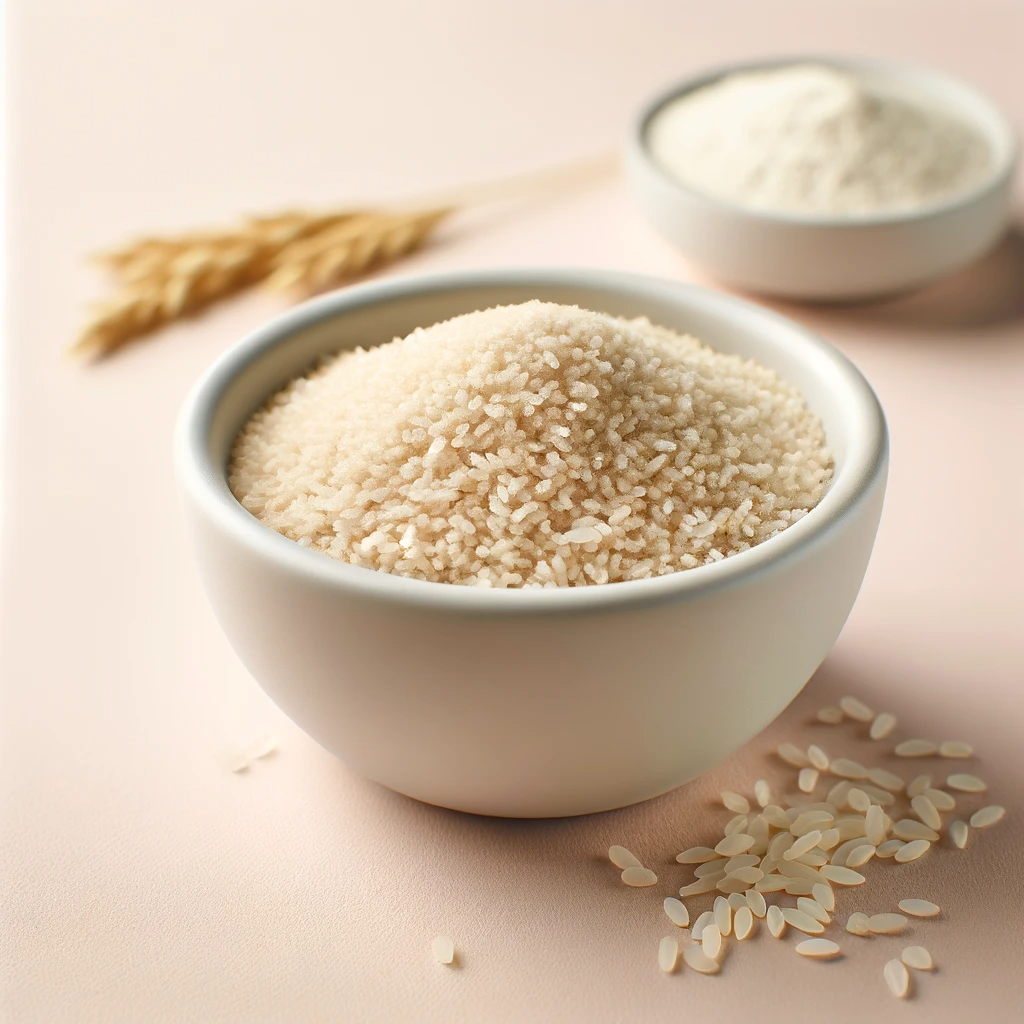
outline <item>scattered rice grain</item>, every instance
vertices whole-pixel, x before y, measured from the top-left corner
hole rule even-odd
[[[824,926],[820,921],[816,920],[804,911],[793,908],[786,907],[782,909],[782,914],[787,924],[796,929],[810,935],[820,935],[824,930]]]
[[[846,929],[849,933],[860,936],[865,936],[870,934],[868,925],[869,919],[866,914],[859,912],[855,912],[848,918]]]
[[[768,907],[766,917],[766,924],[771,935],[776,938],[781,938],[785,932],[787,924],[785,917],[781,908],[777,906],[773,905]]]
[[[813,885],[812,890],[812,898],[827,911],[831,913],[835,911],[835,899],[833,890],[827,883],[821,882]]]
[[[893,959],[887,962],[883,970],[884,981],[892,994],[898,998],[905,998],[909,995],[910,983],[910,976],[907,968],[901,960]]]
[[[765,900],[763,894],[755,889],[751,889],[746,894],[746,898],[748,906],[755,917],[760,918],[765,918],[767,911],[767,905]]]
[[[890,913],[883,913],[870,916],[868,920],[869,931],[875,934],[894,934],[903,930],[908,922],[906,917],[900,914]]]
[[[926,739],[911,739],[902,742],[895,747],[895,755],[903,757],[919,757],[932,756],[938,752],[939,745],[933,741]]]
[[[830,959],[841,955],[841,947],[836,943],[830,940],[817,938],[802,941],[795,946],[796,952],[803,956],[821,959]]]
[[[439,963],[449,965],[453,963],[455,954],[453,939],[443,935],[438,935],[432,941],[432,952],[435,960]]]
[[[730,791],[724,791],[721,795],[723,805],[728,809],[738,814],[745,815],[749,813],[750,809],[750,805],[748,800],[740,794]]]
[[[722,856],[729,857],[744,852],[754,845],[754,838],[744,833],[738,833],[724,838],[715,846],[715,851]]]
[[[679,944],[677,939],[671,936],[667,936],[662,938],[659,944],[658,957],[658,964],[662,971],[666,973],[672,973],[676,970],[679,954]]]
[[[987,828],[1001,821],[1005,814],[1005,808],[999,805],[990,805],[976,811],[969,820],[970,826],[976,829],[982,829]]]
[[[745,940],[752,934],[754,927],[754,918],[751,909],[745,906],[738,909],[735,914],[734,927],[735,937],[739,940]]]
[[[905,913],[915,917],[932,917],[937,916],[940,912],[940,907],[933,902],[921,899],[912,898],[901,900],[898,904],[899,908]]]
[[[969,758],[973,756],[974,752],[972,745],[964,741],[943,741],[939,746],[939,753],[941,757],[948,758]]]
[[[907,863],[918,859],[926,853],[927,853],[931,846],[931,842],[924,839],[917,839],[908,843],[894,854],[894,861],[901,863]]]
[[[710,924],[714,923],[714,915],[712,911],[705,911],[700,914],[690,930],[691,937],[697,941],[701,940],[704,928]]]
[[[971,774],[959,773],[948,776],[946,782],[947,786],[952,789],[964,792],[973,793],[978,793],[986,791],[987,787],[986,783],[978,777]]]
[[[813,744],[808,747],[807,754],[810,765],[819,771],[827,771],[829,767],[829,759],[821,747]]]
[[[801,896],[797,900],[797,909],[802,911],[821,923],[826,925],[830,923],[831,919],[829,913],[812,897]]]
[[[621,870],[631,867],[643,868],[643,865],[640,860],[625,847],[617,845],[612,845],[609,849],[608,853],[609,859],[613,865]]]
[[[719,895],[715,900],[713,910],[715,922],[722,937],[727,936],[731,933],[732,925],[732,908],[727,899]]]
[[[802,792],[807,793],[813,792],[819,777],[819,771],[815,768],[811,767],[807,767],[800,770],[798,778],[798,787]]]
[[[859,763],[848,758],[837,758],[830,763],[829,767],[829,771],[836,776],[853,780],[862,780],[867,778],[867,769]]]
[[[862,885],[865,881],[865,876],[849,868],[831,865],[821,867],[819,872],[822,877],[838,885],[849,886]]]
[[[967,843],[969,832],[967,824],[960,820],[953,820],[949,827],[949,835],[951,840],[957,848],[964,849]]]
[[[720,929],[716,923],[712,923],[704,928],[702,934],[701,943],[703,951],[710,959],[717,960],[722,950],[722,937]]]
[[[897,720],[896,716],[888,712],[884,712],[877,715],[871,725],[869,731],[870,738],[877,741],[888,737],[893,731],[897,724]]]
[[[707,956],[701,945],[686,945],[682,951],[683,961],[694,971],[704,974],[714,974],[718,972],[720,967],[716,961]]]
[[[657,883],[658,879],[656,874],[651,870],[643,867],[629,866],[622,871],[621,879],[627,886],[636,887],[644,887],[651,886]]]
[[[778,747],[776,752],[779,757],[788,764],[794,767],[801,768],[808,766],[810,762],[806,752],[797,747],[791,743],[783,743]]]
[[[816,715],[817,721],[827,724],[839,724],[844,719],[844,714],[841,708],[837,707],[826,707],[819,709]]]
[[[941,816],[932,801],[926,795],[922,794],[912,798],[911,807],[919,819],[926,825],[937,832],[942,826]]]
[[[943,812],[948,812],[956,809],[956,799],[950,794],[941,789],[928,788],[921,794],[929,799],[938,811]]]
[[[876,855],[876,846],[869,844],[864,844],[854,848],[847,857],[845,866],[849,868],[856,868],[865,864]]]
[[[920,971],[931,971],[934,967],[934,961],[929,951],[925,947],[918,945],[906,947],[901,954],[901,959],[906,966]]]
[[[691,848],[680,853],[676,857],[676,861],[683,864],[700,864],[717,859],[719,855],[713,848],[701,846]]]
[[[932,786],[932,779],[930,775],[922,774],[913,778],[907,786],[907,796],[911,798],[922,794]]]
[[[899,792],[903,789],[905,784],[903,779],[896,774],[886,769],[878,767],[868,769],[868,779],[877,786],[892,792]]]
[[[666,914],[673,923],[681,928],[686,928],[689,923],[689,912],[685,905],[678,899],[674,897],[666,897],[663,903],[663,907]]]
[[[763,809],[771,804],[771,792],[770,787],[766,780],[760,779],[755,782],[754,789],[755,799]]]
[[[862,722],[869,722],[875,717],[874,713],[866,704],[855,697],[847,695],[840,699],[839,705],[845,715],[855,720]]]
[[[902,819],[894,824],[893,833],[896,838],[908,841],[917,841],[921,840],[931,842],[937,841],[939,837],[938,833],[923,823],[912,819]]]
[[[898,839],[893,839],[885,842],[876,848],[876,857],[884,859],[893,857],[897,851],[903,847],[905,843]]]

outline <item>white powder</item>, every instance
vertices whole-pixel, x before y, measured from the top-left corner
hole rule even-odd
[[[760,209],[820,215],[859,215],[915,208],[965,191],[983,179],[993,162],[989,145],[967,124],[945,112],[873,91],[851,75],[824,66],[804,65],[771,70],[737,73],[666,104],[650,122],[647,142],[657,162],[685,184],[727,200]]]

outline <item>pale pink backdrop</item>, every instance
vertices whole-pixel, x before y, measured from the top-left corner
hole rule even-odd
[[[1019,1021],[1024,990],[1019,963],[1024,827],[1024,616],[1021,439],[1024,428],[1024,227],[971,271],[918,295],[881,306],[840,309],[781,307],[846,350],[875,384],[891,420],[892,482],[877,549],[859,602],[833,655],[782,721],[706,778],[643,806],[582,821],[484,821],[419,805],[359,779],[289,724],[248,678],[215,625],[182,541],[169,458],[169,431],[185,390],[216,354],[281,308],[268,296],[246,298],[93,368],[61,358],[98,283],[82,257],[135,231],[212,224],[240,212],[395,195],[539,166],[616,146],[632,109],[664,82],[722,60],[783,52],[855,51],[918,60],[963,76],[1024,121],[1024,6],[1017,0],[929,0],[646,2],[386,3],[232,0],[14,0],[10,6],[9,176],[0,748],[0,1018],[5,1022],[426,1022],[839,1020]],[[690,876],[671,861],[678,848],[712,839],[727,817],[712,795],[760,776],[785,777],[766,753],[782,737],[819,738],[832,752],[871,757],[862,739],[807,724],[813,710],[848,690],[898,713],[910,734],[969,738],[982,752],[976,766],[1010,814],[963,853],[943,848],[899,872],[869,866],[870,884],[844,897],[841,910],[885,910],[904,895],[935,898],[944,914],[896,939],[848,940],[844,962],[813,965],[764,934],[731,952],[719,978],[658,973],[657,941],[672,930],[658,903]],[[503,264],[585,264],[701,279],[640,220],[621,181],[612,176],[578,194],[467,218],[398,271]],[[885,992],[881,965],[910,941],[927,944],[941,966],[903,1006]],[[239,778],[217,766],[217,752],[269,728],[281,735],[281,753]],[[628,843],[662,875],[656,890],[626,890],[602,855],[611,841]],[[456,939],[462,965],[449,971],[430,961],[429,940],[439,931]]]

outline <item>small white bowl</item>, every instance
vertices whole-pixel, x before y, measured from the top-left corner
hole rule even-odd
[[[629,182],[643,213],[657,231],[710,274],[727,283],[755,292],[813,301],[861,300],[899,293],[951,273],[979,257],[999,240],[1009,224],[1017,150],[1015,131],[1001,112],[984,95],[948,76],[932,70],[879,60],[812,56],[749,62],[725,66],[689,79],[654,99],[638,116],[627,141],[626,163]],[[734,73],[803,64],[820,64],[848,71],[879,92],[940,107],[961,117],[987,140],[994,156],[990,176],[968,192],[906,212],[834,217],[768,212],[735,204],[683,184],[655,160],[646,142],[650,120],[670,101]]]
[[[881,512],[888,460],[884,417],[869,384],[842,354],[798,325],[760,307],[695,287],[640,276],[588,270],[498,270],[411,277],[344,290],[289,311],[224,354],[198,383],[184,405],[176,437],[176,461],[186,517],[205,588],[228,639],[264,690],[308,733],[364,775],[422,801],[482,814],[523,817],[576,815],[618,807],[666,792],[720,762],[774,719],[798,693],[832,646],[853,604],[867,564]],[[325,353],[381,343],[460,313],[537,298],[632,317],[640,315],[699,337],[717,349],[755,358],[801,388],[821,418],[836,461],[835,479],[817,507],[777,537],[721,562],[652,579],[567,589],[486,590],[421,581],[355,567],[300,546],[263,525],[234,499],[225,478],[232,441],[254,408]]]

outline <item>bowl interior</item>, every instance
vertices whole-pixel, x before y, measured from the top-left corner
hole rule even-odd
[[[184,410],[179,441],[182,481],[219,519],[271,557],[286,558],[319,575],[330,573],[352,585],[392,588],[402,599],[420,600],[408,585],[438,591],[437,585],[366,572],[303,549],[260,524],[232,497],[225,474],[234,439],[251,413],[285,383],[306,371],[321,355],[355,347],[380,345],[413,330],[466,312],[533,299],[571,304],[625,317],[647,316],[653,322],[692,334],[719,351],[756,359],[801,389],[810,407],[820,416],[837,466],[830,489],[814,511],[774,539],[721,562],[665,577],[592,588],[574,588],[576,602],[601,602],[643,589],[655,600],[712,579],[724,582],[769,556],[780,557],[824,531],[867,491],[886,461],[886,435],[883,415],[867,382],[841,353],[795,323],[755,305],[697,287],[647,277],[588,270],[498,270],[435,275],[374,283],[326,296],[287,313],[225,354],[197,385]],[[517,592],[519,600],[542,607],[567,595],[538,590]],[[470,589],[474,608],[509,599],[509,592]],[[450,593],[468,588],[442,587],[448,601],[463,602],[463,597]]]

